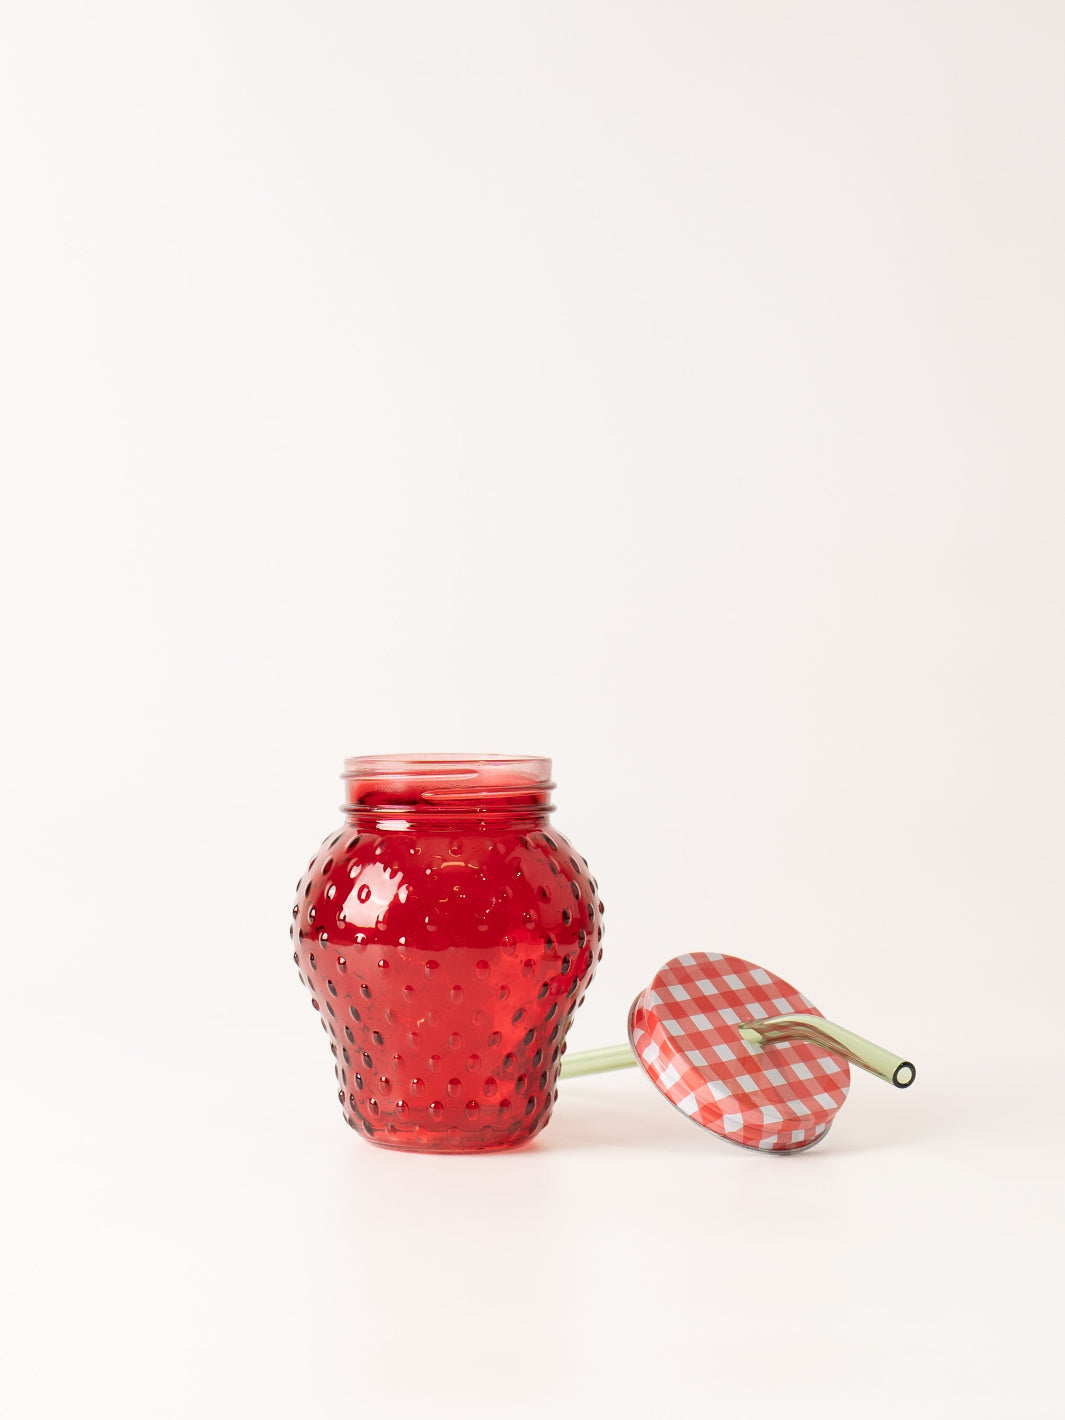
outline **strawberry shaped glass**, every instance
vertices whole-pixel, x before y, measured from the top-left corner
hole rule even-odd
[[[298,970],[329,1039],[345,1118],[352,1128],[377,1144],[414,1151],[475,1152],[519,1146],[541,1130],[551,1113],[565,1035],[601,957],[603,907],[585,861],[550,824],[550,759],[509,756],[423,754],[349,759],[346,763],[345,827],[328,837],[299,883],[291,928]]]

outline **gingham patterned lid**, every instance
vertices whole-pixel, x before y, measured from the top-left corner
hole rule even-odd
[[[774,974],[741,958],[714,953],[685,954],[669,961],[634,1002],[629,1019],[629,1037],[640,1064],[657,1088],[691,1120],[740,1145],[779,1152],[804,1148],[825,1134],[849,1090],[848,1062],[804,1041],[777,1042],[760,1046],[746,1042],[737,1030],[740,1022],[791,1013],[822,1014],[803,994]]]

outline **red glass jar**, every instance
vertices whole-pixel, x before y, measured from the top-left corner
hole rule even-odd
[[[550,825],[551,760],[537,757],[433,755],[352,758],[346,761],[346,827],[328,838],[299,883],[291,930],[297,966],[330,1041],[345,1119],[352,1128],[377,1144],[416,1151],[473,1152],[512,1147],[531,1139],[550,1118],[566,1033],[601,957],[603,907],[586,861]]]

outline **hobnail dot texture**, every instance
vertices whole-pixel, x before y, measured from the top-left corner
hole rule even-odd
[[[298,885],[291,930],[297,966],[329,1038],[344,1116],[349,1126],[374,1142],[396,1148],[461,1152],[507,1148],[527,1141],[545,1125],[557,1096],[556,1084],[567,1031],[602,955],[603,906],[588,866],[563,836],[553,830],[526,832],[343,831],[327,839]]]

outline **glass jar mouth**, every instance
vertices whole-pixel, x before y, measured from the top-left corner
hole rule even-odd
[[[346,809],[398,813],[415,809],[443,812],[449,810],[467,813],[511,812],[520,808],[550,812],[549,793],[555,787],[551,777],[551,759],[541,756],[484,753],[425,752],[351,757],[345,760]]]

